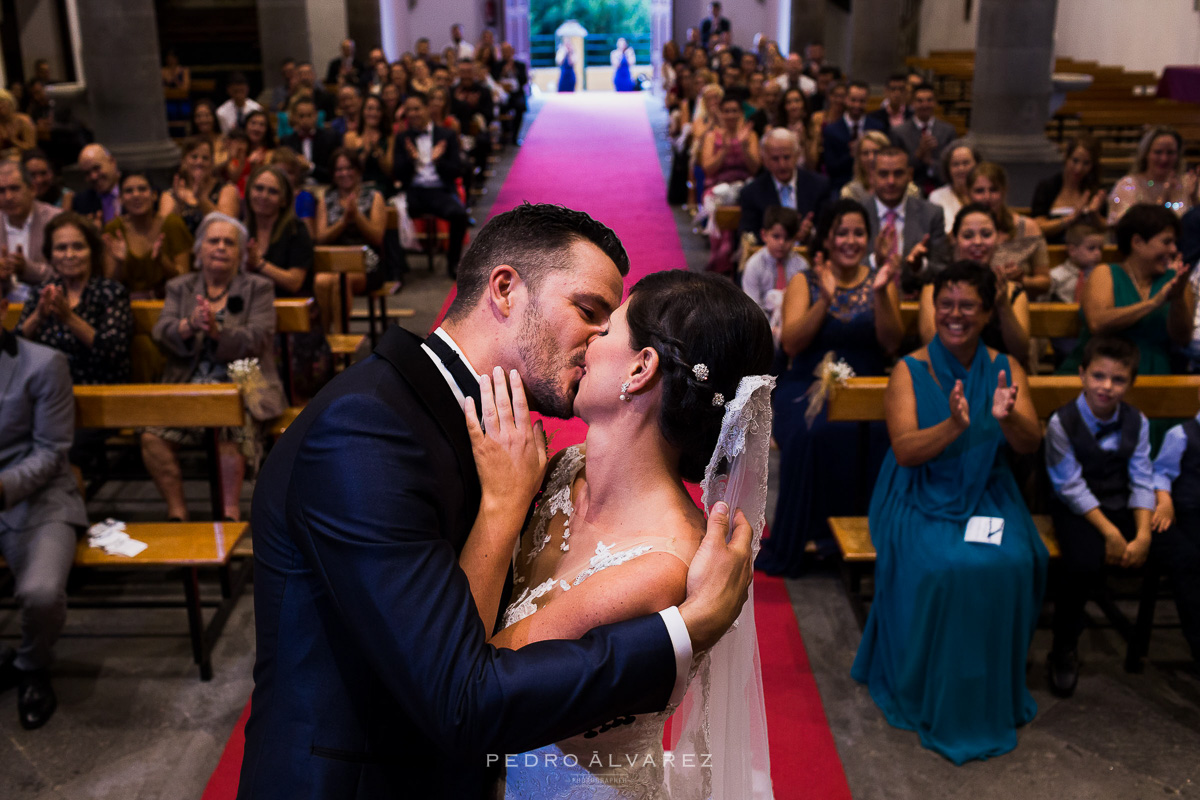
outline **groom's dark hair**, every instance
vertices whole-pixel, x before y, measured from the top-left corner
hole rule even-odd
[[[447,313],[447,320],[458,321],[465,317],[483,296],[491,271],[500,264],[509,264],[535,292],[540,279],[548,272],[571,266],[563,257],[563,252],[579,241],[591,242],[613,261],[622,277],[627,275],[630,267],[628,255],[614,231],[585,213],[553,204],[531,204],[526,202],[491,219],[478,234],[460,263],[457,272],[457,295]]]
[[[692,273],[685,270],[667,270],[645,276],[630,291],[626,317],[630,330],[630,345],[635,351],[649,346],[658,353],[662,395],[659,423],[665,440],[680,451],[680,475],[685,481],[696,482],[702,479],[719,437],[726,404],[734,399],[742,377],[769,372],[774,355],[774,345],[767,317],[753,300],[727,278],[713,273]]]

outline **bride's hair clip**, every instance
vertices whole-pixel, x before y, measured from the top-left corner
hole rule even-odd
[[[698,381],[703,382],[707,380],[709,376],[709,370],[706,364],[698,363],[692,367],[692,373]]]
[[[718,392],[713,395],[712,404],[714,406],[724,406],[725,402],[725,396],[721,393]]]

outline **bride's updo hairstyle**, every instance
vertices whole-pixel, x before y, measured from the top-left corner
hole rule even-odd
[[[743,376],[768,373],[773,359],[774,347],[768,321],[762,310],[728,278],[712,274],[670,270],[650,274],[639,281],[630,291],[627,313],[631,347],[637,351],[649,346],[657,352],[662,386],[662,400],[659,423],[666,441],[681,451],[680,470],[683,479],[692,483],[701,480],[718,440],[725,410],[724,404],[714,404],[715,395],[720,394],[726,403],[732,401]],[[698,363],[707,366],[707,378],[703,380],[693,370]]]

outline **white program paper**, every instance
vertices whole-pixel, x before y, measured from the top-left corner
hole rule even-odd
[[[988,544],[1000,546],[1005,524],[1003,518],[977,516],[969,519],[966,528],[964,541]]]

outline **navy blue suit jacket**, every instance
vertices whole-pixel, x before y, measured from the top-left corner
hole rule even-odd
[[[253,502],[257,660],[238,798],[360,800],[385,797],[482,798],[496,774],[487,771],[488,754],[518,753],[562,739],[621,716],[662,711],[675,680],[674,651],[664,623],[657,614],[595,629],[577,641],[540,642],[515,651],[491,648],[457,559],[478,510],[480,491],[465,425],[456,399],[414,335],[393,326],[370,357],[342,374],[317,395],[271,451],[259,479]]]
[[[851,148],[852,140],[850,129],[844,117],[822,126],[823,150],[822,160],[831,183],[831,189],[836,195],[843,186],[852,180],[854,156]],[[862,130],[884,130],[883,125],[878,118],[865,114],[862,121]]]
[[[741,210],[740,226],[742,231],[752,233],[760,242],[764,216],[767,208],[780,205],[780,199],[772,174],[765,170],[743,187],[739,199]],[[796,209],[801,219],[810,212],[814,214],[814,224],[819,223],[820,214],[830,197],[830,181],[826,177],[804,169],[798,169],[796,183]]]

